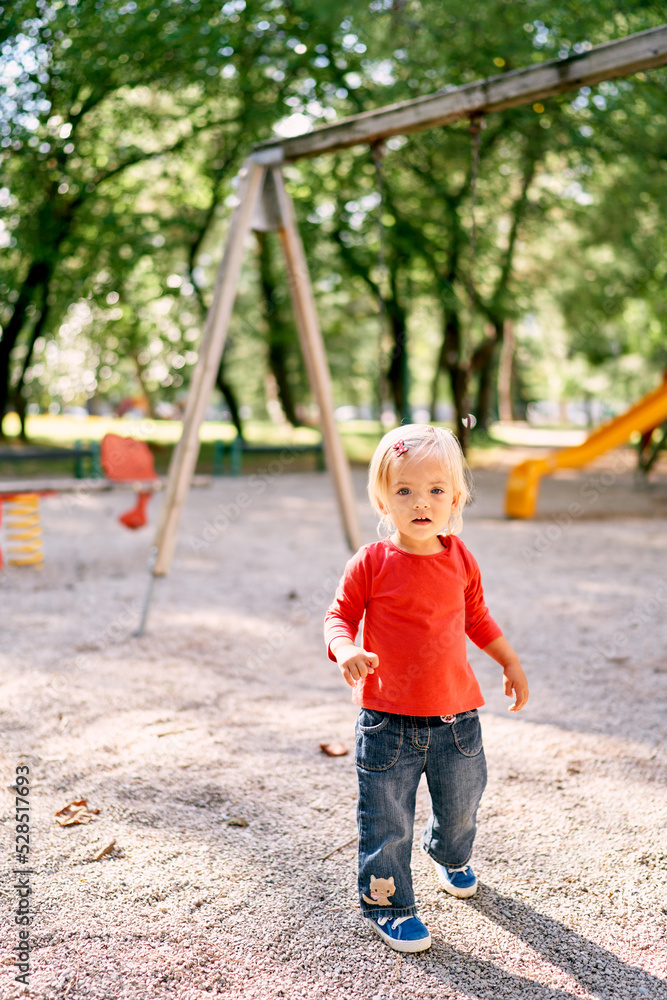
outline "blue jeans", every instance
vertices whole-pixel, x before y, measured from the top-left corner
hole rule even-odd
[[[476,814],[487,776],[478,711],[474,710],[443,718],[402,716],[361,708],[356,723],[356,766],[359,784],[357,816],[359,831],[359,890],[362,915],[395,917],[416,914],[411,872],[411,858],[416,794],[422,771],[426,774],[433,809],[422,838],[423,848],[438,862],[449,867],[460,867],[469,862],[476,830]]]

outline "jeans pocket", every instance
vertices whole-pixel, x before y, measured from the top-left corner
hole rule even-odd
[[[384,771],[391,767],[398,758],[402,743],[403,725],[401,717],[373,710],[362,708],[357,719],[356,734],[355,762],[358,767],[371,771]]]
[[[452,731],[457,748],[465,756],[472,757],[478,755],[482,749],[482,736],[481,727],[477,710],[473,710],[461,715],[452,725]]]

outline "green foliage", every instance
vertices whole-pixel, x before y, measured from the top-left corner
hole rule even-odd
[[[451,0],[406,0],[402,3],[262,0],[128,0],[15,0],[0,5],[4,90],[0,97],[0,243],[5,244],[0,266],[0,413],[5,409],[3,389],[10,375],[19,398],[43,404],[144,393],[153,404],[187,388],[234,198],[235,174],[254,144],[277,127],[300,128],[568,54],[660,23],[662,11],[648,2],[568,1],[544,8],[529,0],[508,4],[499,0],[463,9]],[[338,398],[361,405],[376,401],[379,374],[389,368],[393,339],[407,326],[413,403],[428,404],[442,395],[438,370],[465,375],[464,396],[495,364],[489,331],[537,310],[558,311],[571,338],[569,353],[607,367],[621,357],[642,356],[650,368],[665,365],[665,72],[660,70],[490,116],[481,137],[475,211],[476,247],[472,246],[471,139],[465,123],[389,141],[383,163],[383,205],[373,159],[363,147],[301,163],[286,170],[305,240]],[[272,263],[273,299],[263,299],[257,259],[246,265],[225,359],[225,374],[245,404],[261,414],[272,371],[285,410],[308,403],[309,395],[281,280]],[[384,340],[379,333],[380,292],[386,310]]]
[[[173,322],[186,329],[200,322],[204,296],[193,319],[187,307],[168,306],[170,274],[186,278],[189,269],[198,274],[204,291],[211,284],[205,261],[190,260],[190,253],[224,215],[236,170],[253,145],[279,119],[306,100],[315,115],[313,102],[336,89],[340,73],[327,56],[340,25],[334,4],[291,4],[232,1],[223,5],[204,0],[195,3],[99,2],[56,3],[19,2],[4,11],[1,34],[8,86],[1,104],[3,149],[0,173],[8,214],[3,235],[8,251],[0,275],[0,284],[7,307],[2,320],[4,353],[16,350],[14,365],[29,348],[31,328],[49,312],[43,335],[56,338],[67,306],[85,299],[92,311],[91,335],[106,338],[109,319],[121,327],[110,335],[140,354],[160,337],[174,343]],[[179,385],[182,375],[153,365],[153,388]],[[103,302],[118,295],[122,300],[110,318]],[[84,391],[109,387],[94,374]],[[84,387],[72,384],[61,398],[73,399]],[[182,281],[180,291],[192,296],[192,282]],[[165,364],[183,356],[166,351]],[[355,66],[354,52],[345,62]]]

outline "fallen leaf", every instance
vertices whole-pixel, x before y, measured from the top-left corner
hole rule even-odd
[[[232,826],[240,827],[244,828],[248,826],[248,821],[241,817],[233,816],[225,821],[227,825]]]
[[[94,861],[98,861],[107,855],[111,853],[114,848],[116,843],[115,838],[111,842],[94,856]]]
[[[326,755],[334,757],[341,756],[348,754],[348,748],[341,743],[330,744],[328,743],[319,743],[320,748]]]
[[[54,814],[59,825],[64,826],[69,826],[77,824],[86,824],[94,820],[100,809],[89,810],[87,806],[87,799],[72,802]]]

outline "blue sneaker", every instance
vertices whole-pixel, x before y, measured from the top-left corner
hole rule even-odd
[[[459,868],[447,867],[437,862],[428,852],[424,851],[435,868],[440,884],[447,892],[458,898],[468,898],[474,895],[477,889],[477,879],[470,865],[466,865]]]
[[[390,948],[403,953],[415,953],[428,949],[431,945],[431,935],[420,919],[415,916],[405,916],[394,918],[390,916],[367,918],[375,932],[381,937]]]

